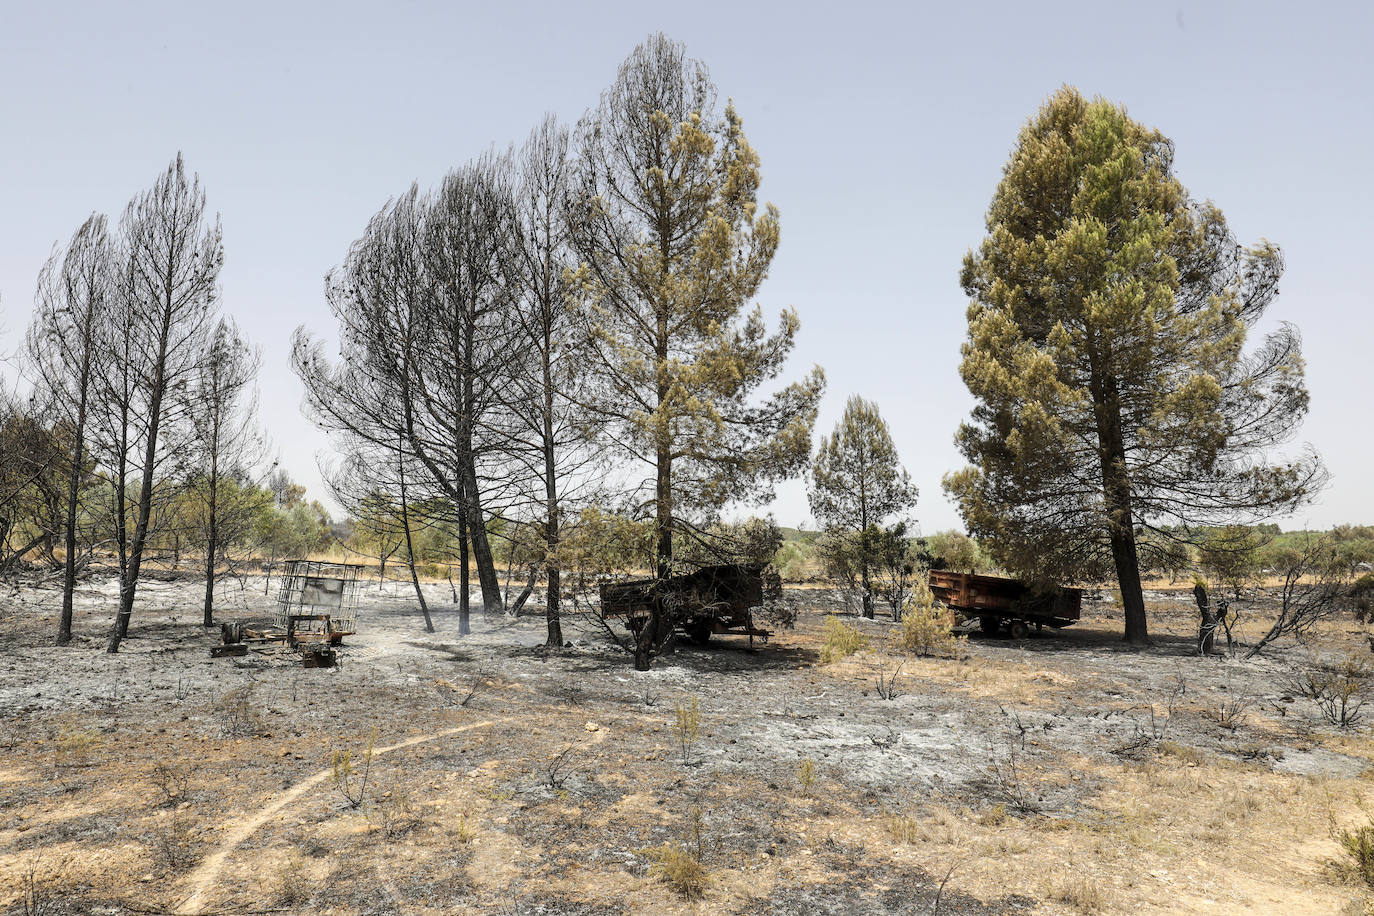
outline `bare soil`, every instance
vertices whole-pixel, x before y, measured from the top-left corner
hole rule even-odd
[[[1292,671],[1316,658],[1370,650],[1357,623],[1327,625],[1315,646],[1284,646],[1256,660],[1195,656],[1196,612],[1186,591],[1149,593],[1154,646],[1134,651],[1120,644],[1118,614],[1108,601],[1091,603],[1080,625],[1018,641],[972,635],[948,658],[907,658],[892,648],[893,622],[842,618],[869,636],[869,649],[829,665],[819,662],[824,620],[846,604],[825,588],[790,589],[803,608],[797,627],[752,650],[739,638],[680,648],[641,674],[593,623],[573,618],[564,625],[573,647],[546,653],[542,617],[473,618],[473,634],[460,638],[447,584],[426,585],[439,632],[426,634],[408,584],[370,585],[337,669],[308,669],[286,648],[257,649],[244,658],[209,659],[220,633],[200,628],[198,584],[174,579],[143,586],[129,641],[116,657],[102,651],[117,592],[112,581],[90,581],[78,598],[76,642],[62,650],[49,645],[60,597],[52,587],[10,586],[0,597],[0,912],[86,913],[611,914],[634,913],[1364,913],[1370,891],[1343,867],[1338,830],[1370,822],[1374,793],[1374,748],[1365,728],[1335,729],[1288,686]],[[655,849],[687,849],[707,871],[700,896],[684,896],[655,869]],[[222,590],[221,619],[260,619],[273,609],[260,577]],[[1260,635],[1264,602],[1244,607],[1243,634]],[[901,667],[894,699],[880,697],[876,681]],[[694,703],[701,723],[694,737],[677,728]]]

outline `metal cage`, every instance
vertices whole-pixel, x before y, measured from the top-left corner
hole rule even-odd
[[[329,615],[329,631],[335,639],[355,632],[362,565],[300,559],[284,560],[284,570],[278,590],[276,625],[286,630],[292,615]],[[323,632],[323,620],[296,621],[295,633]]]

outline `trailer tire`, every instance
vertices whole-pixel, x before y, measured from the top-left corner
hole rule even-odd
[[[710,620],[692,620],[685,629],[688,636],[692,641],[698,645],[705,645],[709,643],[712,631]]]
[[[979,619],[980,628],[982,633],[988,636],[995,636],[1001,631],[1001,619],[994,615],[982,615]]]
[[[1022,620],[1012,620],[1009,625],[1009,632],[1012,639],[1017,640],[1025,639],[1029,634],[1029,628],[1026,622]]]

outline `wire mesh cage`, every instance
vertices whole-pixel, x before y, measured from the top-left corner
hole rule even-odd
[[[287,629],[292,615],[329,615],[329,633],[335,639],[356,632],[356,620],[362,565],[300,559],[285,560],[277,597],[277,626]],[[297,634],[324,633],[324,620],[298,620],[294,629]]]

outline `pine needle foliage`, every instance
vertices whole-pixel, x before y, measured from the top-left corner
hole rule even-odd
[[[1174,146],[1166,136],[1131,119],[1120,105],[1065,87],[1052,96],[1022,130],[987,214],[987,238],[965,258],[961,281],[970,301],[961,375],[978,403],[956,439],[970,465],[944,481],[969,527],[1003,567],[1040,580],[1102,580],[1114,574],[1123,593],[1128,641],[1148,640],[1138,568],[1196,526],[1251,522],[1301,506],[1323,482],[1322,464],[1311,450],[1281,461],[1267,458],[1268,449],[1289,440],[1309,407],[1299,333],[1282,324],[1249,351],[1245,344],[1277,294],[1284,258],[1268,240],[1246,247],[1236,242],[1219,208],[1193,199],[1173,172]]]

